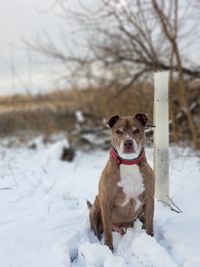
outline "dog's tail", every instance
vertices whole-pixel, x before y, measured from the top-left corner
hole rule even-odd
[[[87,200],[87,205],[90,210],[92,206],[92,205],[90,201]]]

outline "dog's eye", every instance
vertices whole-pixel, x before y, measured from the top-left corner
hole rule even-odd
[[[118,134],[123,134],[123,129],[119,128],[116,132]]]
[[[134,134],[138,134],[140,131],[141,130],[137,128],[133,130],[133,132]]]

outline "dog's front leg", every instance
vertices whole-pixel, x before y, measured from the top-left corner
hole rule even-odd
[[[105,195],[104,198],[101,202],[101,210],[103,226],[104,233],[105,239],[105,243],[113,252],[113,247],[112,230],[111,212],[111,210],[110,205],[108,199],[105,198]]]
[[[144,226],[146,230],[146,233],[152,236],[154,235],[153,225],[154,209],[154,200],[153,196],[151,197],[147,196],[149,197],[146,200],[144,210]]]
[[[145,192],[145,196],[144,213],[144,228],[146,229],[146,233],[152,236],[154,235],[153,223],[154,213],[154,202],[155,184],[155,178],[152,170],[149,167],[149,172],[150,174],[146,176],[145,187],[146,188]]]

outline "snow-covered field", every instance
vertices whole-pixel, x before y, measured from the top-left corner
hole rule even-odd
[[[191,152],[178,148],[170,149],[170,162],[171,190],[170,194],[174,201],[183,213],[176,213],[156,201],[155,220],[155,238],[150,237],[142,230],[139,222],[123,236],[113,232],[115,249],[113,254],[103,243],[99,243],[89,228],[88,213],[86,205],[86,199],[93,200],[97,190],[98,182],[101,171],[108,158],[108,153],[100,151],[85,153],[78,152],[73,163],[64,162],[59,160],[62,145],[66,141],[59,141],[53,144],[45,145],[39,142],[37,150],[31,150],[24,147],[12,148],[0,147],[1,168],[0,181],[0,267],[58,267],[62,266],[83,267],[110,267],[114,266],[119,267],[172,267],[177,266],[182,267],[200,267],[200,160]],[[152,150],[147,150],[147,157],[152,165]]]

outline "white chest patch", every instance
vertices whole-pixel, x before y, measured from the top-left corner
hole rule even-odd
[[[125,165],[121,164],[120,167],[120,175],[121,179],[118,183],[117,185],[123,188],[124,193],[126,194],[126,198],[123,204],[121,205],[123,206],[127,205],[131,198],[133,198],[136,200],[136,204],[135,209],[136,210],[139,208],[141,203],[138,197],[144,190],[143,178],[139,170],[139,169],[138,165]]]

